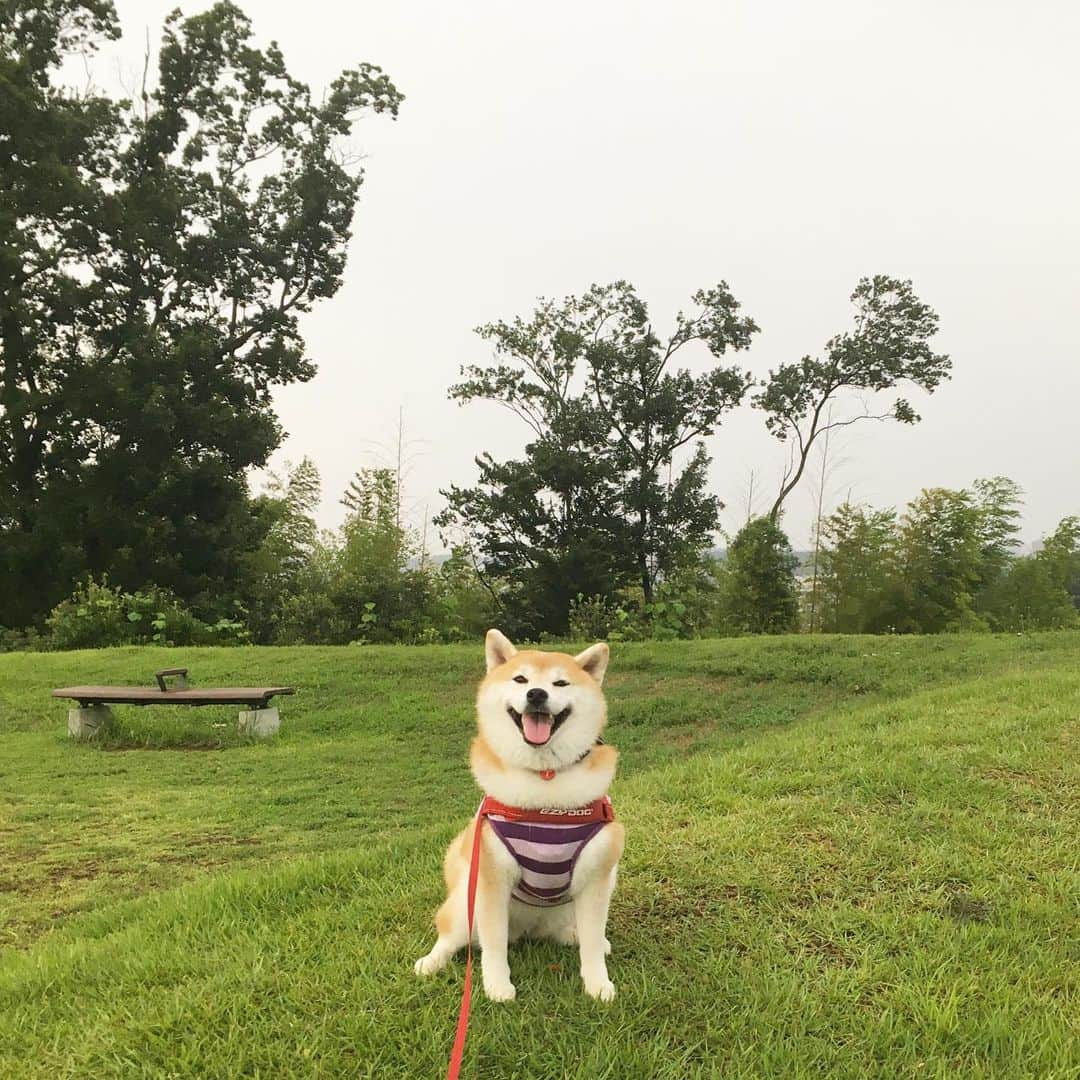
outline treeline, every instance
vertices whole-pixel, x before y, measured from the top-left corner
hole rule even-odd
[[[903,513],[844,504],[822,523],[818,573],[812,582],[805,611],[808,627],[843,633],[936,632],[967,630],[1021,631],[1075,626],[1080,605],[1080,517],[1066,517],[1032,555],[1017,555],[1020,491],[1013,482],[1001,477],[976,482],[971,490],[926,489]]]
[[[1021,493],[1012,481],[997,476],[961,490],[926,489],[901,513],[845,503],[822,520],[812,558],[802,566],[782,529],[767,516],[748,520],[720,558],[703,554],[657,582],[649,599],[639,584],[629,584],[611,594],[573,597],[565,631],[557,635],[541,629],[534,638],[672,639],[762,633],[818,632],[883,634],[1059,629],[1080,625],[1080,518],[1066,517],[1033,554],[1018,554]],[[130,593],[102,582],[87,582],[48,616],[45,634],[32,631],[0,637],[6,647],[77,648],[142,642],[183,644],[242,643],[286,644],[435,643],[474,639],[492,624],[526,626],[516,582],[487,573],[464,546],[445,558],[433,561],[416,532],[403,523],[396,473],[387,469],[361,470],[344,498],[349,513],[339,531],[319,531],[313,516],[320,497],[318,471],[306,460],[272,481],[259,501],[271,524],[252,561],[248,603],[237,603],[232,617],[206,622],[194,616],[176,598],[158,588]]]
[[[263,531],[263,541],[242,560],[243,574],[234,583],[235,593],[226,608],[194,609],[158,585],[131,590],[102,579],[87,578],[47,616],[41,628],[0,631],[0,648],[74,649],[129,644],[295,644],[430,643],[462,640],[487,630],[499,609],[498,599],[482,581],[466,552],[460,549],[435,562],[414,530],[403,523],[397,473],[388,469],[361,470],[342,499],[349,511],[340,530],[318,530],[314,516],[321,497],[319,474],[307,459],[280,476],[271,474],[267,490],[253,500]]]

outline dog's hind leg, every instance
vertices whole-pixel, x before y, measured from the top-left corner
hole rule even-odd
[[[574,946],[578,945],[578,936],[575,905],[570,903],[554,909],[547,919],[545,925],[545,936],[561,945]],[[603,943],[603,950],[605,955],[610,955],[612,948],[610,942],[605,936]]]
[[[414,969],[418,975],[429,975],[441,970],[458,950],[466,945],[468,936],[467,923],[467,914],[464,889],[458,888],[453,891],[440,908],[436,916],[436,926],[438,930],[438,938],[432,950],[425,956],[416,961]]]

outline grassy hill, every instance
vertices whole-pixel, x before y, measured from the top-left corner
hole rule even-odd
[[[1077,782],[1080,633],[1017,637],[805,638],[618,645],[611,661],[609,739],[623,751],[614,799],[629,839],[610,923],[617,1001],[605,1007],[582,996],[574,952],[544,943],[516,946],[510,957],[519,999],[498,1007],[477,996],[466,1054],[466,1075],[489,1078],[931,1076],[1080,1077],[1076,1037],[1080,793]],[[444,1073],[460,991],[462,964],[421,982],[411,962],[429,948],[442,848],[479,801],[464,765],[482,647],[151,650],[0,656],[0,1077],[440,1077]],[[64,704],[48,699],[50,687],[79,682],[146,682],[155,668],[186,664],[201,684],[291,682],[302,692],[283,704],[283,734],[265,745],[239,742],[233,712],[118,709],[119,729],[102,748],[67,741]]]

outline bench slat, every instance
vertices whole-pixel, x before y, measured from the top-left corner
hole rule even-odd
[[[295,688],[282,686],[274,687],[202,688],[166,690],[144,687],[101,686],[76,686],[56,689],[51,692],[54,698],[71,699],[86,703],[147,705],[156,704],[184,704],[192,706],[222,704],[240,704],[263,705],[274,696],[295,694]]]

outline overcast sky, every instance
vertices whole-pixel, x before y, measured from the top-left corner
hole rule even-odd
[[[841,438],[827,494],[884,505],[901,505],[927,486],[962,486],[981,476],[1008,474],[1027,490],[1025,540],[1034,540],[1080,508],[1076,419],[1080,400],[1080,77],[1080,6],[1071,0],[1001,3],[994,0],[761,2],[444,2],[387,4],[242,0],[260,42],[277,39],[294,74],[321,89],[343,68],[365,60],[381,65],[407,97],[398,121],[366,118],[355,134],[367,168],[343,289],[306,318],[303,331],[320,371],[312,382],[276,393],[288,439],[274,461],[313,457],[324,478],[323,524],[340,520],[337,498],[355,469],[373,462],[368,440],[393,442],[400,406],[416,453],[407,493],[415,506],[439,509],[439,487],[472,480],[476,452],[520,453],[526,432],[494,404],[457,407],[444,397],[460,366],[490,357],[473,326],[529,312],[537,295],[560,296],[623,277],[635,284],[660,329],[695,290],[723,278],[763,330],[742,360],[755,374],[814,351],[850,322],[848,296],[861,274],[907,276],[942,318],[936,345],[954,359],[954,378],[931,397],[911,395],[922,424],[856,427]],[[761,415],[744,407],[709,440],[714,490],[726,501],[725,527],[741,524],[751,469],[765,507],[778,482],[784,452],[764,432]],[[154,41],[174,0],[117,0],[126,39],[96,61],[102,76],[139,66],[147,27]],[[809,483],[792,498],[785,523],[797,548],[806,545],[812,513]],[[181,4],[187,14],[209,5]]]

